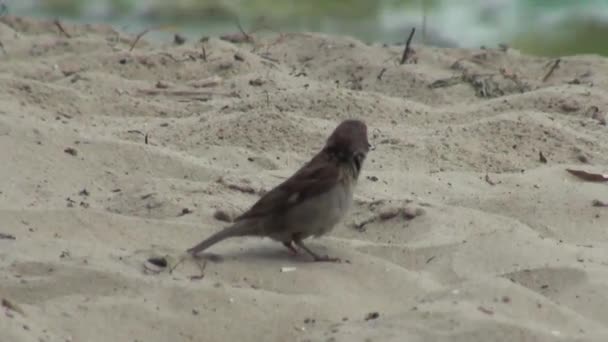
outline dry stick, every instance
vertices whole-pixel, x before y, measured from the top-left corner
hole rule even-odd
[[[178,90],[156,89],[140,89],[137,91],[145,95],[149,95],[153,96],[158,95],[162,95],[185,96],[209,96],[213,95],[233,97],[236,96],[232,93],[222,93],[206,91],[184,90]]]
[[[247,40],[248,41],[253,41],[253,40],[248,33],[245,32],[240,23],[240,21],[237,16],[236,20],[236,24],[239,30]]]
[[[382,69],[377,76],[377,80],[381,80],[383,75],[386,71],[387,70],[386,68],[382,68]]]
[[[220,36],[220,39],[234,43],[253,42],[253,38],[244,30],[240,23],[239,17],[235,17],[236,24],[240,32],[239,33],[229,34],[224,35]]]
[[[559,66],[561,59],[559,58],[557,59],[556,59],[550,69],[547,73],[542,80],[542,82],[546,82],[548,79]]]
[[[485,181],[489,184],[493,186],[497,184],[496,183],[490,179],[489,175],[487,173],[485,176]]]
[[[71,36],[63,27],[61,23],[58,19],[55,19],[53,22],[55,26],[59,29],[60,32],[68,38],[71,38]]]
[[[202,43],[202,57],[205,62],[207,62],[207,55],[205,47],[205,45],[206,44]]]
[[[207,260],[205,259],[203,260],[203,264],[202,264],[198,261],[200,260],[194,259],[195,264],[197,265],[200,271],[200,275],[190,276],[191,281],[192,280],[196,280],[201,279],[204,277],[204,272],[207,264]],[[170,274],[172,274],[175,269],[186,260],[186,256],[182,256],[174,266],[170,268],[169,273]]]
[[[203,279],[205,274],[205,269],[207,264],[207,260],[205,259],[204,258],[202,266],[201,263],[196,259],[194,259],[195,263],[198,267],[200,271],[200,275],[190,276],[191,281],[192,280],[196,280]]]
[[[148,28],[138,34],[135,39],[132,43],[129,51],[132,51],[134,47],[141,38],[150,31],[153,29],[149,28]]]
[[[406,43],[402,56],[400,63],[401,65],[405,63],[409,57],[412,51],[410,47],[411,42],[415,32],[415,28],[416,27],[412,28],[411,32],[406,42]]]

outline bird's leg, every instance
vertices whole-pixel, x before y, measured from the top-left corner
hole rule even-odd
[[[282,242],[283,245],[290,250],[293,254],[293,255],[297,255],[298,254],[298,250],[294,247],[292,243],[293,241],[289,240],[291,241],[286,241]]]
[[[317,254],[311,250],[306,246],[304,244],[301,239],[295,237],[294,241],[297,246],[301,248],[314,258],[315,263],[316,262],[338,262],[342,261],[338,258],[330,257],[328,255],[322,256]]]

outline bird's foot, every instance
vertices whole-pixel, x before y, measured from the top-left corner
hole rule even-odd
[[[298,250],[294,247],[292,241],[288,241],[290,242],[283,242],[283,245],[290,250],[290,251],[293,257],[299,254]]]

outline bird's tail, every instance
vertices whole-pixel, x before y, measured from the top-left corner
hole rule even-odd
[[[206,239],[202,241],[195,246],[187,250],[188,253],[195,255],[204,250],[219,242],[224,240],[228,238],[241,236],[254,235],[259,235],[256,233],[258,230],[255,224],[253,224],[247,220],[242,220],[244,221],[239,221],[215,233]]]

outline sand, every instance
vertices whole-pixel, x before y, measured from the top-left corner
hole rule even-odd
[[[597,56],[563,57],[554,72],[543,80],[555,61],[521,54],[516,50],[436,48],[414,44],[415,53],[406,64],[399,64],[403,46],[369,45],[351,38],[311,33],[254,36],[254,42],[234,44],[215,37],[179,45],[142,40],[130,51],[134,37],[102,25],[63,25],[69,38],[50,22],[5,16],[0,18],[0,222],[0,341],[15,341],[608,341],[608,208],[593,205],[594,200],[608,202],[606,183],[586,182],[566,172],[567,168],[608,174],[608,129],[604,123],[608,102],[608,59]],[[278,243],[262,238],[235,238],[212,247],[206,264],[188,259],[170,271],[185,250],[228,223],[215,218],[220,210],[231,216],[242,212],[316,153],[335,126],[348,117],[366,121],[375,150],[367,158],[350,215],[328,236],[309,241],[310,248],[344,259],[342,264],[310,262],[306,256],[293,257]],[[153,267],[148,258],[166,259],[167,267]]]

